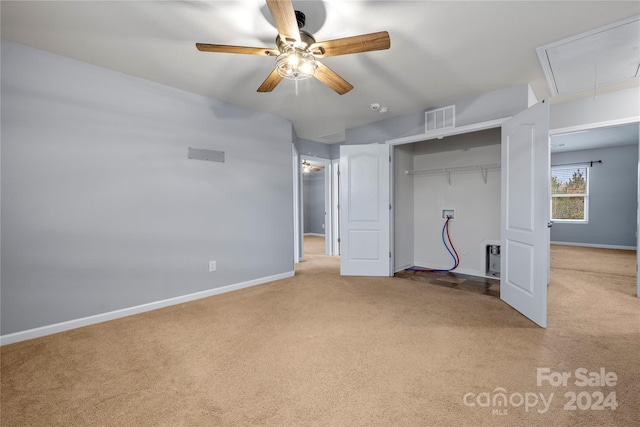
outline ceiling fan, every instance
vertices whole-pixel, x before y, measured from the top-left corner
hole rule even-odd
[[[305,173],[320,171],[325,167],[321,165],[313,165],[309,162],[308,161],[303,159],[302,164],[302,172]]]
[[[390,49],[389,33],[385,31],[319,42],[310,34],[302,29],[305,23],[305,16],[302,12],[294,10],[292,0],[265,0],[270,12],[274,19],[278,33],[276,40],[277,48],[263,48],[200,43],[195,43],[199,51],[258,55],[276,57],[276,67],[256,91],[261,92],[270,92],[285,78],[293,80],[299,80],[314,77],[342,96],[353,89],[352,85],[318,60],[320,58],[379,50]]]

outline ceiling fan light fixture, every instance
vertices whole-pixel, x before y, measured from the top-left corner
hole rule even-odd
[[[298,86],[297,81],[314,77],[338,94],[343,95],[352,90],[353,86],[319,60],[328,57],[390,49],[390,39],[387,31],[372,33],[317,42],[313,35],[303,30],[306,18],[303,12],[295,11],[292,0],[266,0],[267,6],[275,24],[278,33],[276,37],[276,49],[268,48],[199,43],[195,43],[198,51],[257,55],[271,57],[276,57],[276,64],[262,84],[258,87],[257,92],[272,92],[277,85],[284,79],[294,80],[295,84],[296,96],[298,93]]]
[[[311,53],[299,48],[291,48],[280,54],[276,60],[276,69],[281,77],[292,80],[300,80],[307,79],[313,76],[318,65],[315,58]]]

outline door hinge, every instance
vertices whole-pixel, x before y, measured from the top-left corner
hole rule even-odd
[[[392,210],[392,206],[393,205],[389,204],[389,210]]]
[[[391,260],[392,256],[392,254],[390,251],[389,253],[389,257]]]
[[[391,164],[392,158],[391,160],[391,156],[389,156],[389,161]]]
[[[338,237],[337,242],[340,243],[341,241],[340,237],[339,239]]]

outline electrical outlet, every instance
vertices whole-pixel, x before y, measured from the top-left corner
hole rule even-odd
[[[442,219],[445,219],[450,218],[450,220],[454,221],[456,218],[456,210],[454,209],[442,209]]]
[[[209,272],[212,272],[216,271],[217,265],[216,266],[216,261],[209,261]]]

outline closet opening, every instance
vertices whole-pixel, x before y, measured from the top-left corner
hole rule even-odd
[[[443,286],[499,297],[501,201],[501,127],[487,129],[394,146],[394,223],[395,269],[397,276],[430,282]]]

